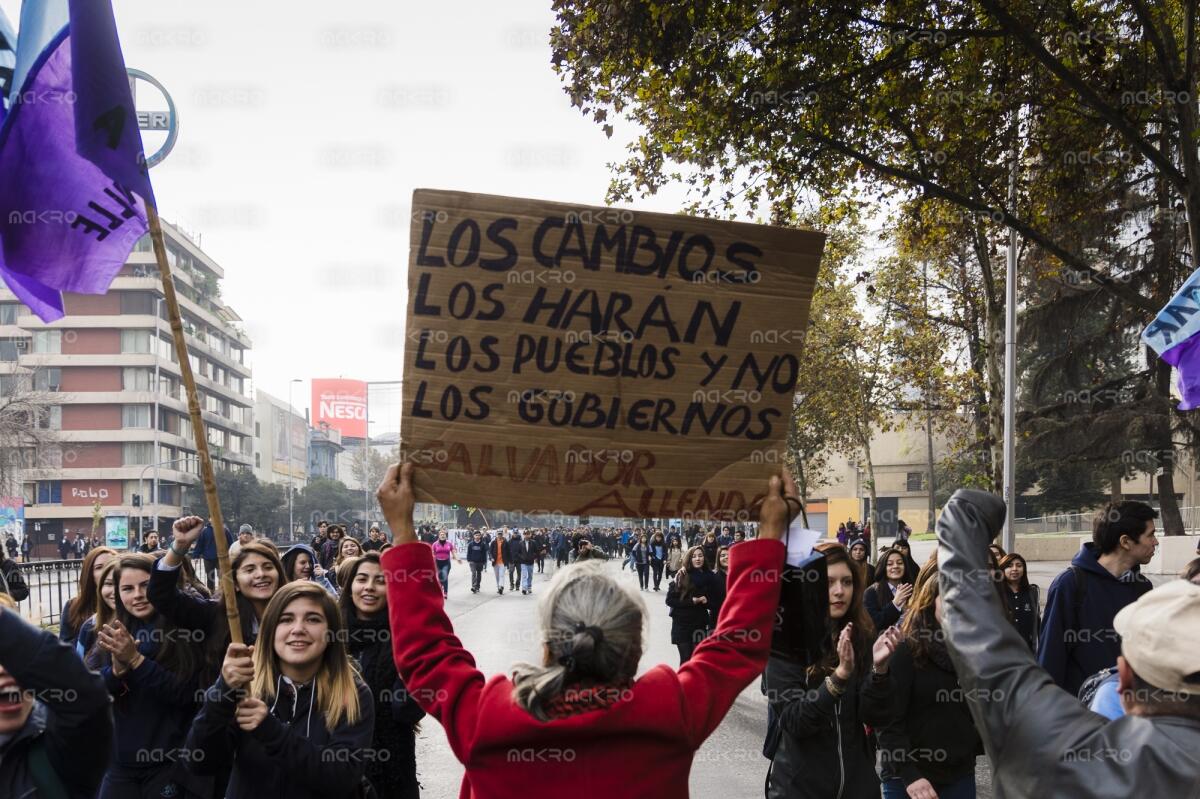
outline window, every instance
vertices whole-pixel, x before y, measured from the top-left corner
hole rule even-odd
[[[22,307],[20,303],[6,302],[0,304],[0,324],[9,325],[15,325]]]
[[[122,409],[122,420],[124,428],[147,428],[151,427],[151,409],[149,405],[125,405]]]
[[[225,446],[225,432],[217,428],[211,426],[207,428],[207,437],[210,444],[223,447]]]
[[[125,442],[124,449],[123,464],[127,466],[132,465],[148,465],[152,463],[153,451],[154,446],[152,442]]]
[[[152,240],[150,235],[146,234],[135,243],[134,250],[136,252],[153,252],[153,247]]]
[[[125,354],[136,353],[151,353],[150,331],[144,330],[121,330],[121,352]]]
[[[0,338],[0,362],[13,362],[17,361],[19,356],[25,352],[28,346],[28,342],[23,338]]]
[[[255,422],[255,437],[261,438],[261,422]]]
[[[62,330],[38,330],[33,333],[33,352],[44,354],[61,354]]]
[[[61,481],[38,481],[37,486],[37,502],[40,504],[61,504],[62,500],[62,488]]]
[[[149,391],[153,377],[151,370],[142,368],[127,368],[123,368],[123,389],[127,391]]]
[[[153,315],[155,313],[156,297],[150,292],[141,291],[131,292],[120,292],[121,308],[121,314]]]
[[[56,405],[41,409],[39,415],[38,428],[48,430],[62,430],[62,406]]]
[[[19,384],[18,375],[0,375],[0,397],[9,397],[13,396],[17,393]]]
[[[56,367],[54,368],[46,368],[37,370],[33,376],[33,383],[35,391],[50,392],[56,392],[60,390],[61,382],[61,369]]]
[[[920,492],[926,490],[925,472],[909,472],[906,474],[907,492]]]
[[[255,463],[256,468],[261,468],[261,453],[254,453]]]

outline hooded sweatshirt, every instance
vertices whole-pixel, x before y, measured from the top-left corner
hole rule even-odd
[[[319,563],[316,553],[311,547],[305,544],[295,544],[281,554],[281,560],[285,569],[286,582],[292,582],[293,566],[299,554],[307,553],[314,568],[308,579],[321,586],[334,597],[338,597],[338,592],[327,576],[316,577],[315,568]]]
[[[1077,575],[1069,568],[1057,576],[1049,588],[1037,655],[1038,661],[1058,686],[1075,695],[1086,678],[1099,671],[1115,665],[1120,651],[1120,641],[1112,626],[1116,613],[1153,588],[1136,566],[1124,581],[1115,577],[1099,563],[1099,550],[1093,542],[1084,544],[1072,561],[1072,566],[1084,573]],[[1082,605],[1077,608],[1077,578],[1086,581]]]

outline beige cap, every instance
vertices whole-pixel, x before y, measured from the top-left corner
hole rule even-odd
[[[1178,578],[1145,594],[1138,601],[1123,608],[1114,618],[1114,629],[1122,638],[1122,653],[1135,673],[1152,686],[1166,691],[1195,694],[1200,693],[1200,586]]]

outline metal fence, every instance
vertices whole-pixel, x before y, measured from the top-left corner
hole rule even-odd
[[[1052,514],[1039,517],[1013,519],[1013,526],[1017,534],[1091,534],[1095,512],[1091,512]],[[1200,506],[1180,507],[1186,533],[1193,534],[1200,528]]]
[[[18,604],[19,611],[30,621],[43,627],[60,624],[63,610],[71,599],[77,595],[82,563],[80,559],[65,560],[39,560],[18,564],[29,591],[29,596]],[[201,560],[192,560],[199,578],[204,580],[204,566]]]

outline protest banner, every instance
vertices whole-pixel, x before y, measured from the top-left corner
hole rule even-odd
[[[803,334],[824,244],[824,234],[807,230],[478,194],[420,189],[413,194],[409,268],[401,458],[418,464],[417,500],[507,510],[602,516],[752,519],[769,474],[780,467],[790,419]]]

